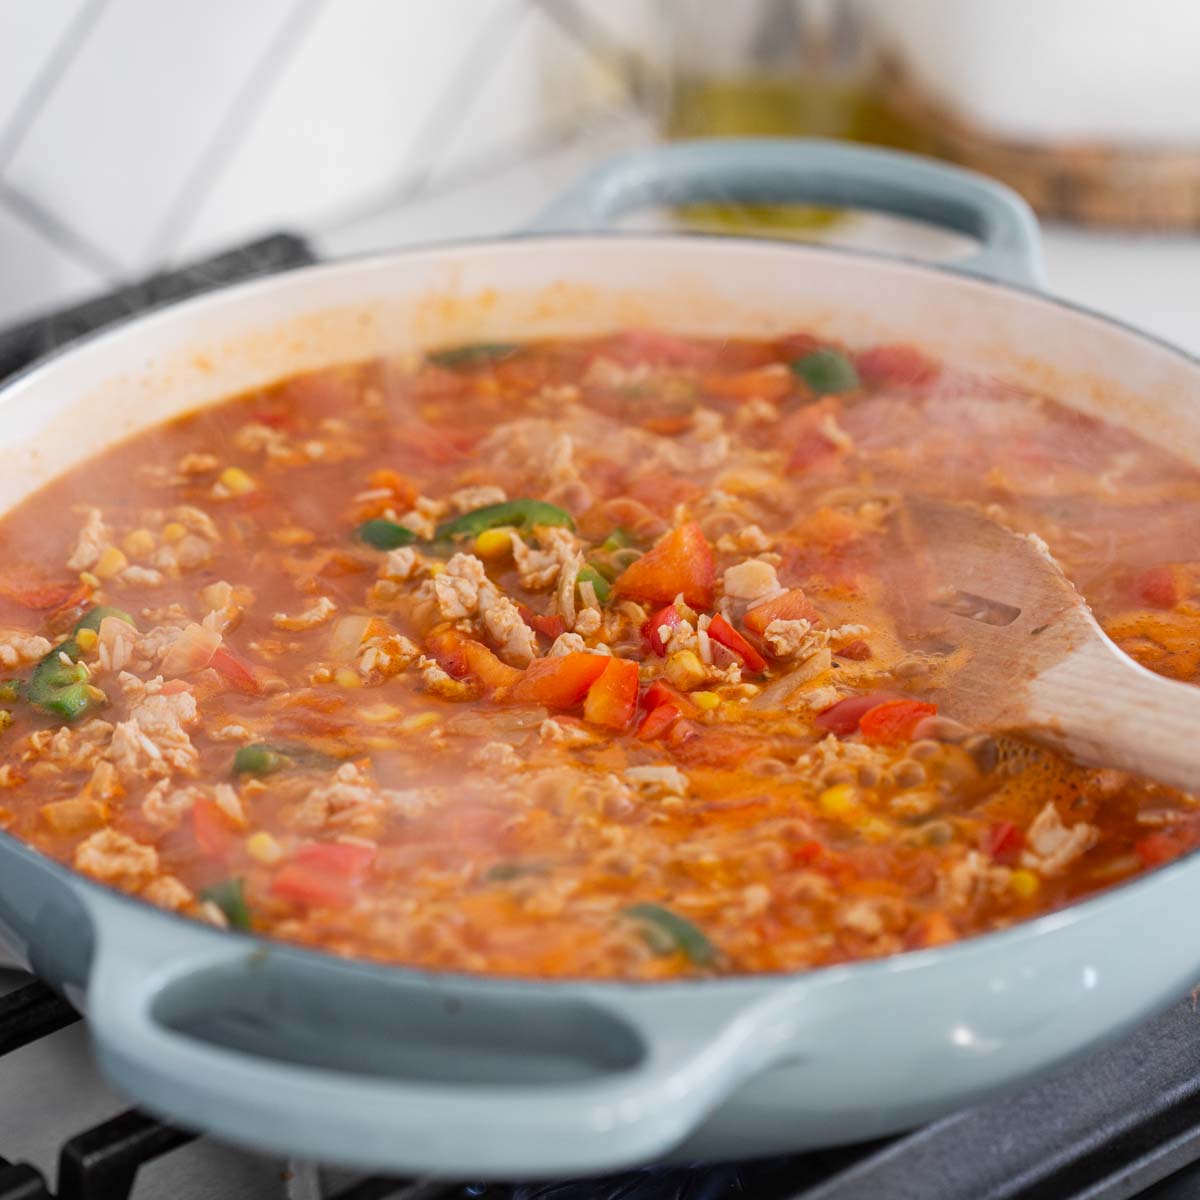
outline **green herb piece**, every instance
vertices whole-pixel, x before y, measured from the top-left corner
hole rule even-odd
[[[74,721],[94,704],[93,691],[87,681],[89,677],[88,668],[77,661],[81,650],[73,639],[55,647],[39,661],[29,681],[27,697],[31,705],[68,722]]]
[[[0,703],[17,703],[22,698],[25,688],[24,682],[18,679],[0,680]]]
[[[231,928],[246,930],[251,928],[250,912],[245,897],[243,880],[239,878],[231,878],[201,891],[200,897],[215,904],[225,915]]]
[[[695,965],[710,965],[716,960],[716,949],[702,931],[690,921],[667,908],[654,903],[639,903],[624,910],[625,914],[640,923],[643,937],[654,952],[660,954],[682,952]]]
[[[618,550],[629,548],[635,546],[635,541],[631,534],[621,527],[616,527],[598,547],[599,551],[607,553]]]
[[[589,563],[583,566],[578,572],[576,582],[577,586],[586,583],[590,583],[594,589],[597,601],[601,604],[606,603],[612,591],[612,585],[595,565]]]
[[[435,531],[434,542],[477,536],[486,530],[502,526],[529,528],[540,526],[561,526],[574,530],[574,521],[568,512],[547,502],[526,498],[521,498],[479,508],[439,525]]]
[[[513,356],[519,351],[520,346],[510,343],[497,342],[469,344],[431,352],[426,355],[428,361],[440,366],[452,369],[468,369],[499,361]]]
[[[861,386],[855,367],[845,355],[829,347],[812,352],[792,362],[791,369],[800,378],[818,395],[833,395],[854,390]]]
[[[79,620],[74,629],[74,633],[84,630],[98,631],[101,623],[107,617],[117,618],[132,626],[136,627],[134,619],[126,612],[115,607],[103,606],[98,606],[87,613]]]
[[[365,521],[358,527],[357,536],[363,541],[379,549],[389,550],[413,543],[417,540],[416,535],[409,529],[395,522],[379,518]]]
[[[233,774],[268,775],[295,766],[295,757],[282,749],[268,744],[251,744],[239,748],[235,755],[233,763]]]

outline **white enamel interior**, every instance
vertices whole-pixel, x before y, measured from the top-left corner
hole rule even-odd
[[[1100,319],[1041,298],[914,265],[817,248],[740,240],[609,237],[531,239],[424,250],[312,268],[212,294],[130,323],[47,362],[4,389],[0,421],[0,512],[39,485],[116,440],[178,414],[290,374],[376,355],[462,341],[596,333],[638,324],[687,333],[759,335],[799,327],[855,342],[911,340],[949,359],[1052,394],[1066,403],[1131,427],[1200,463],[1200,378],[1198,365],[1179,352]]]

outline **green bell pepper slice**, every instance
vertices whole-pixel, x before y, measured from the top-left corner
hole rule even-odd
[[[244,892],[244,884],[242,878],[230,878],[203,890],[200,894],[201,898],[212,902],[225,914],[231,928],[242,930],[251,930],[251,916]]]
[[[522,498],[483,507],[464,514],[438,526],[433,541],[443,541],[477,536],[486,530],[502,526],[529,528],[540,526],[559,526],[574,530],[574,521],[567,511],[547,502],[526,498]]]
[[[713,964],[717,956],[716,949],[702,931],[689,920],[663,906],[653,903],[640,903],[624,909],[625,915],[639,922],[642,934],[650,948],[661,955],[681,952],[694,964],[704,966]]]
[[[812,352],[792,362],[791,370],[818,395],[834,395],[855,390],[861,386],[859,376],[852,362],[840,352],[830,348],[824,348]]]
[[[359,539],[378,549],[389,550],[414,543],[417,539],[417,535],[404,526],[384,518],[376,518],[364,522],[356,529]]]
[[[602,605],[608,601],[612,591],[612,585],[594,564],[585,564],[578,572],[576,580],[577,587],[584,583],[590,583],[594,589],[597,601]]]
[[[508,358],[519,352],[520,346],[510,343],[495,342],[468,344],[427,353],[426,358],[434,364],[451,369],[469,369]]]

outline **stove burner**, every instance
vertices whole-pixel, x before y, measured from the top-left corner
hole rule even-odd
[[[287,1189],[292,1200],[865,1200],[1129,1200],[1133,1197],[1182,1200],[1200,1192],[1200,1014],[1189,1000],[1143,1026],[1126,1040],[1077,1065],[1060,1070],[1035,1087],[967,1110],[892,1140],[765,1161],[646,1169],[600,1179],[555,1182],[480,1184],[370,1177],[326,1194],[317,1167],[297,1166]],[[5,332],[0,331],[0,379],[66,342],[150,308],[229,283],[310,263],[314,259],[302,240],[278,235]],[[79,1133],[61,1145],[56,1194],[33,1165],[0,1159],[0,1200],[129,1200],[141,1166],[195,1140],[196,1136],[131,1109]],[[32,981],[0,999],[0,1056],[19,1049],[80,1019],[74,1010],[44,984]]]

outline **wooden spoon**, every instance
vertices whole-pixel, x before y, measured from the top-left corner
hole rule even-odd
[[[924,610],[927,629],[967,652],[967,662],[930,696],[948,716],[993,732],[1018,732],[1088,765],[1120,768],[1190,792],[1200,788],[1200,688],[1162,678],[1136,663],[1106,636],[1088,607],[1038,536],[1017,534],[971,508],[910,495],[895,518],[908,524],[909,543],[923,558],[923,574],[930,582]]]

